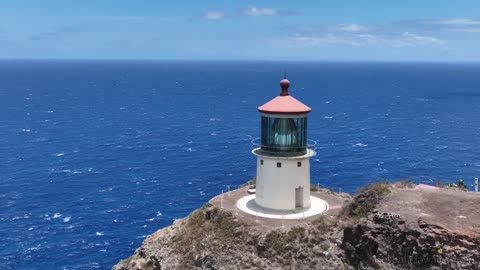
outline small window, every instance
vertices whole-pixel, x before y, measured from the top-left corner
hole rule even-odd
[[[281,162],[277,162],[277,168],[281,168],[282,165]]]
[[[301,167],[302,165],[302,163],[301,162],[297,162],[297,167]]]
[[[260,161],[261,166],[262,165],[263,165],[264,162],[262,158]]]

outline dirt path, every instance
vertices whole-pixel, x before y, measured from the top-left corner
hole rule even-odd
[[[406,221],[406,222],[412,226],[418,225],[418,217],[429,223],[441,225],[453,231],[464,233],[469,231],[473,232],[480,233],[480,193],[468,192],[446,189],[417,188],[415,189],[392,189],[392,193],[386,196],[384,201],[378,209],[380,212],[384,212],[401,215]]]

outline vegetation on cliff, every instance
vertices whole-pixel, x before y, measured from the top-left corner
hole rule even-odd
[[[407,182],[392,185],[387,182],[380,182],[364,188],[335,216],[323,215],[313,220],[287,228],[266,228],[245,223],[234,214],[207,204],[184,219],[176,221],[173,225],[159,231],[147,238],[143,244],[132,257],[119,263],[114,270],[199,269],[444,269],[461,267],[457,269],[476,269],[475,261],[480,260],[478,225],[480,221],[479,215],[469,217],[469,221],[464,224],[456,220],[450,220],[452,215],[467,215],[463,212],[458,213],[446,202],[461,201],[464,196],[476,204],[480,203],[480,195],[443,189],[431,190],[412,189],[414,185]],[[471,211],[470,207],[461,211]]]

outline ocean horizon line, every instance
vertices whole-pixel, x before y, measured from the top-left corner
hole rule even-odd
[[[184,63],[188,62],[195,63],[254,63],[274,63],[315,64],[323,64],[321,63],[330,64],[439,64],[462,65],[480,65],[480,61],[437,61],[407,60],[403,61],[393,60],[302,60],[270,59],[181,59],[183,58],[173,59],[151,58],[152,59],[142,58],[0,58],[0,63],[3,62],[159,62],[170,63],[175,62]]]

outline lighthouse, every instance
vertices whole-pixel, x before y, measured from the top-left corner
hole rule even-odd
[[[261,115],[261,138],[252,151],[257,159],[255,203],[260,209],[273,210],[285,210],[299,212],[306,211],[311,207],[310,184],[310,158],[317,154],[307,143],[307,119],[310,108],[290,95],[289,91],[290,83],[286,78],[280,81],[281,92],[278,96],[258,108]]]

